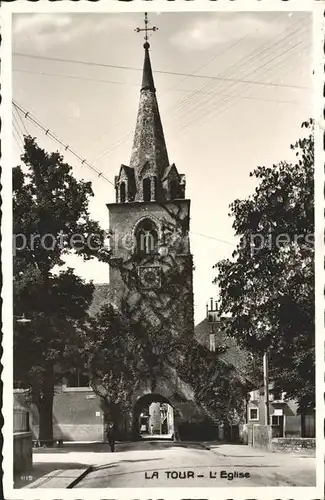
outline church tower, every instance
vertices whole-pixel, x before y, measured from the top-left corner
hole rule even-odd
[[[122,164],[115,179],[116,202],[108,205],[111,236],[111,251],[110,280],[111,302],[118,308],[123,308],[126,304],[136,319],[144,316],[151,326],[152,337],[151,342],[153,351],[159,352],[161,341],[169,339],[185,338],[194,334],[193,315],[192,260],[189,238],[190,202],[185,196],[185,175],[179,173],[175,165],[170,163],[159,110],[150,57],[150,46],[147,40],[147,18],[145,18],[146,25],[145,30],[136,29],[136,31],[146,31],[144,47],[144,61],[139,103],[132,150],[129,165]],[[155,391],[170,400],[171,394],[177,392],[171,379],[170,370],[169,375],[165,374],[164,383],[157,381],[155,388],[144,382],[142,394]]]

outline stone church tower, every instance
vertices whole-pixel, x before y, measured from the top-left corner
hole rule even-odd
[[[192,262],[189,238],[190,202],[185,196],[185,175],[179,173],[175,165],[170,163],[158,106],[149,52],[150,47],[147,38],[144,47],[144,62],[139,104],[132,151],[129,165],[122,164],[115,179],[116,203],[108,204],[111,240],[112,263],[110,267],[110,280],[111,302],[118,308],[128,307],[133,313],[135,318],[145,317],[150,325],[150,340],[152,351],[158,355],[164,343],[194,335],[193,313]],[[168,402],[175,408],[178,401],[189,402],[194,400],[193,391],[177,377],[177,358],[173,363],[161,367],[154,384],[149,380],[144,380],[141,387],[135,391],[133,403],[136,404],[144,396],[148,399],[152,395],[152,401]]]

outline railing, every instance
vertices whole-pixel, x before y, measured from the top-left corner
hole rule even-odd
[[[21,432],[27,432],[30,430],[29,423],[29,413],[27,410],[19,409],[15,409],[14,407],[13,416],[13,431],[14,433]]]

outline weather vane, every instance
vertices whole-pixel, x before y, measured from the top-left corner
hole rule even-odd
[[[148,38],[148,31],[153,31],[153,32],[158,30],[159,29],[155,26],[148,28],[148,23],[149,23],[147,15],[147,12],[145,12],[145,17],[144,21],[145,27],[143,28],[135,28],[134,32],[135,31],[138,33],[144,31],[145,33],[145,38],[144,36],[145,42],[145,46],[146,44],[148,48],[149,47]]]

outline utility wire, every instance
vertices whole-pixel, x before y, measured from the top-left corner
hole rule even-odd
[[[222,74],[228,78],[232,78],[234,75],[238,75],[238,70],[244,65],[246,70],[248,64],[252,61],[250,60],[256,58],[256,49],[252,52],[241,61],[234,64],[226,70],[226,74],[220,72],[215,76],[220,77]],[[175,106],[178,108],[182,107],[183,103],[188,103],[189,100],[196,102],[196,95],[199,91],[207,88],[213,84],[213,82],[208,82],[198,89],[196,89],[192,92],[192,96],[186,97]],[[251,33],[244,38],[244,39],[250,37]],[[270,44],[268,42],[262,46]],[[216,85],[220,86],[220,82]],[[275,20],[277,16],[276,15]],[[240,40],[243,41],[243,39]]]
[[[193,115],[195,109],[199,110],[203,103],[206,104],[218,94],[215,92],[210,94],[210,97],[198,99],[197,94],[211,85],[211,81],[202,87],[191,92],[191,94],[181,99],[173,109],[172,121],[177,123],[183,116],[186,116],[188,122],[189,115]],[[232,66],[228,71],[230,70],[230,75],[237,74],[240,68],[244,68],[247,75],[247,65],[250,64],[256,60],[260,61],[261,56],[266,54],[276,46],[280,45],[281,46],[298,32],[301,33],[300,25],[304,23],[305,18],[298,22],[294,23],[299,27],[282,38],[274,45],[274,41],[264,43],[258,52],[254,51],[248,57]],[[120,146],[124,144],[131,134],[129,133],[99,155],[101,157],[110,153]],[[221,87],[221,90],[230,88],[236,86],[238,82],[236,81],[231,85]],[[217,82],[217,91],[223,84],[225,83]],[[250,75],[257,71],[260,68],[256,68],[248,73]],[[180,115],[175,117],[175,110],[182,110],[179,114]],[[284,29],[280,35],[288,33]],[[256,99],[256,97],[247,96],[249,97],[247,98]],[[227,99],[222,99],[222,103],[227,101]],[[233,93],[228,97],[234,97]],[[184,122],[181,128],[182,130],[184,127]],[[185,106],[186,110],[181,109]],[[248,87],[249,83],[244,86]],[[239,41],[242,41],[245,37],[244,37]],[[190,111],[187,110],[191,106]],[[240,96],[240,98],[246,98],[241,96]],[[205,115],[207,113],[203,111]]]
[[[246,35],[229,46],[225,49],[219,52],[212,57],[208,62],[203,64],[196,68],[192,74],[193,75],[205,67],[209,65],[218,58],[246,39],[250,35]],[[113,145],[111,147],[107,148],[99,154],[96,158],[97,160],[108,154],[114,150],[121,145],[125,143],[128,138],[130,137],[131,133],[128,133],[125,137],[125,135]],[[188,76],[185,76],[174,85],[161,95],[162,96],[169,94],[172,90],[176,89],[177,86],[188,78]]]
[[[300,89],[309,89],[309,87],[285,84],[274,84],[271,82],[266,83],[258,81],[251,81],[236,79],[221,77],[217,77],[210,75],[199,75],[186,73],[155,70],[155,73],[171,75],[205,79],[214,80],[224,81],[228,82],[249,83],[265,86],[280,87]],[[128,70],[142,71],[142,68],[138,68],[126,66],[113,65],[101,63],[95,63],[90,61],[72,60],[73,59],[56,58],[45,56],[41,56],[33,54],[28,54],[15,52],[13,55],[30,58],[47,60],[57,62],[62,62],[71,63],[90,66],[112,68]]]
[[[14,139],[16,143],[22,154],[23,154],[23,146],[21,142],[21,137],[19,132],[18,131],[15,123],[13,123],[13,127],[12,131]]]
[[[124,85],[127,82],[116,81],[101,79],[87,78],[80,76],[73,75],[52,73],[48,72],[27,70],[18,68],[14,68],[13,71],[25,73],[36,74],[44,76],[52,76],[60,78],[76,79],[85,81],[105,83],[114,84],[120,84]],[[219,52],[215,55],[207,62],[197,68],[192,74],[196,73],[205,67],[209,65],[219,57],[231,50],[237,45],[242,42],[246,39],[250,37],[250,35],[246,35],[229,46],[223,51]],[[124,143],[127,138],[132,134],[130,133],[120,139],[110,147],[101,152],[95,159],[95,161],[101,158],[113,150],[120,145]],[[182,92],[190,93],[194,93],[185,89],[177,89],[177,85],[182,82],[186,80],[189,76],[185,76],[174,85],[161,95],[165,95],[174,90],[178,90]],[[281,102],[294,103],[294,101],[281,101],[259,98],[257,99],[262,100],[266,100],[272,102]],[[256,100],[256,97],[247,97],[248,99],[252,99]],[[227,94],[219,94],[217,95],[227,96]],[[130,85],[138,87],[138,84]],[[244,96],[241,98],[246,99],[246,97]],[[206,95],[210,95],[207,92]]]
[[[178,131],[179,133],[187,128],[194,123],[198,123],[202,124],[202,123],[207,121],[213,115],[216,117],[220,117],[220,115],[232,108],[234,106],[238,104],[239,100],[234,93],[230,96],[236,99],[235,101],[231,101],[231,98],[222,99],[221,101],[217,102],[209,108],[207,112],[202,114],[201,117],[194,116],[193,118],[188,120]],[[291,69],[287,62],[290,62],[291,58],[289,58],[280,65],[284,66],[285,74]],[[214,114],[215,110],[219,108],[221,104],[221,108],[215,116]],[[303,49],[300,47],[298,52],[300,55]],[[190,116],[194,114],[190,112]],[[225,107],[222,107],[224,105],[225,103]]]
[[[12,120],[13,128],[16,132],[20,140],[22,145],[24,144],[24,140],[22,138],[24,134],[21,127],[19,121],[18,123],[17,115],[16,117],[13,113]]]
[[[272,62],[277,60],[287,53],[292,51],[292,50],[300,45],[300,41],[294,45],[290,46],[275,56],[270,60],[267,61],[257,69],[260,70],[268,65]],[[187,127],[191,125],[195,121],[197,121],[197,117],[194,117],[191,121],[191,115],[193,115],[198,107],[193,106],[191,110],[187,115],[188,119],[181,129],[182,130]],[[205,107],[210,99],[205,99],[204,101]],[[223,99],[221,103],[229,102],[229,99]],[[208,112],[209,116],[213,110],[211,106]],[[256,69],[250,72],[248,76],[256,72]],[[204,118],[207,118],[207,113],[204,111]],[[237,84],[232,84],[228,89],[235,86]],[[250,84],[247,84],[246,87],[250,87]],[[234,98],[234,93],[230,96]],[[215,104],[219,105],[220,101]],[[274,69],[272,67],[272,72]],[[301,52],[301,49],[298,50]],[[292,58],[290,57],[289,61]]]
[[[231,67],[229,76],[236,74],[243,69],[245,70],[243,77],[246,78],[256,73],[260,68],[261,59],[268,54],[269,50],[273,52],[278,45],[282,46],[297,32],[301,33],[300,27],[285,37],[281,37],[279,41],[274,44],[274,39],[272,43],[268,42],[264,43],[258,52],[254,51],[249,57]],[[196,91],[194,91],[192,98],[190,95],[190,100],[187,99],[187,109],[191,106],[190,111],[186,111],[186,118],[189,119],[189,113],[191,114],[202,105],[214,100],[213,98],[197,98]],[[227,90],[238,85],[234,83],[225,87],[224,88],[223,84],[218,83],[216,87],[212,87],[217,90],[227,88]],[[199,90],[201,90],[209,87],[211,84],[207,84]],[[255,60],[259,63],[258,67],[254,69]],[[253,69],[248,67],[253,63]],[[302,24],[304,20],[300,22],[295,24]],[[280,35],[287,32],[284,30]],[[220,103],[219,99],[217,103]],[[177,105],[178,109],[179,105]]]
[[[21,115],[15,107],[14,110],[22,127],[25,131],[26,135],[29,135],[29,133],[26,126],[25,121],[24,122],[21,116]]]
[[[231,96],[235,100],[227,99],[223,99],[221,103],[222,105],[225,104],[225,106],[220,109],[215,116],[220,117],[224,113],[238,104],[240,98],[236,97],[235,92]],[[292,58],[291,57],[284,61],[283,61],[277,69],[285,70],[280,72],[276,78],[279,78],[284,75],[290,72],[291,66],[287,63],[291,63]],[[209,109],[208,113],[203,117],[203,121],[200,121],[201,124],[207,120],[213,113],[216,108],[218,108],[218,102],[213,107]],[[301,54],[307,47],[298,48],[297,54],[301,55]],[[254,89],[247,89],[251,91],[249,92],[254,92]],[[274,74],[273,77],[274,79]]]
[[[61,141],[56,135],[51,132],[49,128],[47,128],[39,122],[36,118],[32,116],[30,112],[22,108],[17,102],[13,101],[13,105],[15,109],[22,113],[25,118],[29,120],[45,133],[45,135],[49,137],[55,141],[63,147],[67,151],[80,160],[82,166],[86,166],[94,172],[100,177],[107,181],[113,186],[115,185],[109,180],[103,173],[99,171],[89,162],[75,151],[68,145]]]
[[[240,43],[241,43],[251,35],[246,35],[229,46],[224,50],[219,52],[215,55],[208,62],[201,65],[195,70],[193,74],[197,73],[201,69],[209,65],[219,57],[226,53]],[[103,151],[96,157],[95,161],[109,154],[117,148],[125,143],[132,134],[132,132],[125,135],[111,146],[107,148]],[[171,87],[165,92],[161,95],[166,95],[172,90],[180,83],[187,79],[189,77],[185,76],[181,80]],[[179,105],[181,105],[184,100],[186,101],[188,97],[183,97],[176,106],[176,110]],[[190,98],[193,92],[190,92]]]
[[[65,59],[51,58],[43,56],[39,56],[28,54],[15,53],[16,55],[35,58],[39,59],[43,59],[54,60],[64,62],[70,62],[80,64],[85,64],[94,66],[98,66],[98,63],[94,63],[82,61],[78,61]],[[104,150],[96,159],[96,160],[109,153],[124,143],[125,141],[131,134],[128,134],[127,137],[119,140],[113,145],[109,148]],[[248,37],[248,35],[233,44],[225,50],[213,57],[209,62],[202,65],[194,72],[196,72],[208,65],[214,60],[221,55],[229,50],[235,45],[236,45],[244,39]],[[235,86],[239,82],[247,82],[246,85],[251,85],[252,80],[241,80],[230,78],[222,78],[216,77],[211,77],[211,78],[227,82],[231,81],[235,82]],[[179,74],[185,77],[180,81],[184,81],[187,77],[196,76],[200,78],[205,78],[205,76],[190,74],[185,74]],[[138,68],[121,67],[113,65],[99,65],[106,67],[117,67],[125,69],[136,69]],[[182,108],[182,101],[188,100],[188,96],[183,98],[177,106]],[[99,81],[111,83],[124,83],[122,82],[114,82],[106,80],[97,80]],[[70,75],[65,75],[63,77],[75,78],[83,78]],[[194,95],[201,91],[198,89],[192,93],[192,100]],[[248,99],[260,99],[255,97],[247,96]],[[234,93],[230,95],[226,95],[223,97],[233,97]],[[221,95],[217,93],[211,93],[212,96]],[[259,53],[253,55],[253,59],[257,57]],[[241,66],[245,65],[245,60],[239,65]],[[17,71],[29,72],[29,70],[19,70]],[[283,43],[283,39],[282,39],[276,44]],[[90,79],[86,78],[85,80],[89,80],[94,81],[94,79]],[[40,73],[45,74],[52,75],[51,73]],[[175,74],[177,73],[166,72],[165,73]],[[258,82],[258,84],[263,84],[263,82]],[[62,76],[64,75],[53,75],[54,76]],[[203,89],[209,85],[208,83]],[[276,84],[277,86],[281,86],[280,84]],[[246,98],[246,95],[241,98]],[[193,115],[193,108],[191,111]],[[292,36],[293,32],[289,35]],[[157,73],[161,73],[158,70]],[[225,100],[221,101],[225,103]],[[259,98],[262,100],[264,98]],[[265,50],[261,52],[265,52]],[[170,90],[174,87],[174,85]],[[191,98],[191,94],[189,97]],[[205,94],[209,95],[208,93]]]
[[[201,116],[195,115],[195,110],[191,113],[190,111],[188,114],[188,119],[183,126],[178,129],[178,134],[182,131],[189,128],[193,123],[199,123],[201,124],[211,118],[213,114],[214,117],[221,117],[219,116],[233,107],[238,104],[240,98],[236,98],[236,94],[234,92],[229,98],[225,98],[220,100],[209,106],[205,103],[206,112],[201,113]],[[288,61],[284,61],[284,68],[286,74],[291,68],[286,64],[291,61],[289,57]],[[231,100],[233,97],[235,100]],[[215,113],[216,110],[218,110],[216,114]],[[178,139],[181,136],[178,135]],[[298,51],[301,53],[301,50]]]
[[[270,50],[274,51],[277,46],[283,47],[290,39],[294,35],[299,32],[301,35],[301,30],[299,26],[299,28],[292,32],[288,35],[282,38],[274,44],[274,40],[272,43],[268,42],[266,44],[262,45],[263,49],[257,52],[253,52],[253,54],[249,57],[231,67],[230,70],[232,70],[230,74],[237,73],[241,68],[245,69],[244,77],[245,79],[260,70],[264,66],[269,64],[270,60],[269,60],[261,66],[251,69],[248,73],[248,65],[257,60],[260,64],[262,56],[266,55]],[[190,114],[191,114],[203,104],[206,104],[212,99],[206,98],[197,99],[196,91],[193,91],[192,97],[186,98],[188,107],[191,105]],[[227,91],[231,88],[236,86],[236,82],[231,85],[227,85]],[[199,90],[201,90],[208,87],[211,84],[207,84]],[[214,87],[217,91],[220,87],[219,83],[218,86]],[[182,107],[177,104],[176,109]],[[188,113],[186,110],[186,116],[188,120]],[[303,19],[301,22],[296,24],[303,24]],[[221,87],[222,91],[224,89]],[[246,85],[246,87],[250,85]]]
[[[55,136],[52,132],[38,121],[31,113],[26,110],[15,101],[12,102],[14,108],[19,112],[22,113],[25,118],[29,120],[33,123],[40,129],[49,137],[62,146],[67,151],[68,151],[75,156],[80,160],[82,160],[82,164],[90,168],[95,172],[103,179],[107,182],[109,182],[113,187],[114,185],[103,173],[98,171],[95,167],[73,150],[62,141]],[[190,231],[191,234],[201,236],[216,241],[230,245],[233,245],[233,243],[208,235],[201,233]],[[14,123],[14,130],[19,138],[22,133],[18,131],[16,123]],[[14,136],[19,148],[23,151],[22,145],[18,143],[16,135]]]

